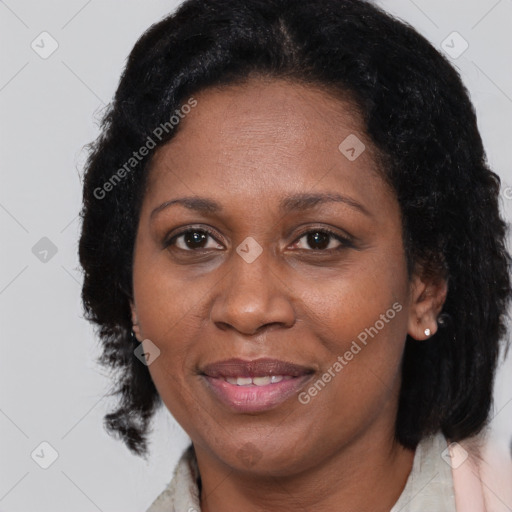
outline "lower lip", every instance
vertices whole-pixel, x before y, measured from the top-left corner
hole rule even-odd
[[[238,412],[261,412],[274,408],[284,402],[292,396],[297,394],[304,385],[312,378],[311,373],[300,377],[296,377],[273,384],[269,384],[264,386],[255,386],[257,385],[243,386],[233,385],[222,379],[207,376],[203,376],[208,388],[212,391],[217,398],[232,409]]]

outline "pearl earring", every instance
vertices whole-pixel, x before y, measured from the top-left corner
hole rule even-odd
[[[430,336],[431,334],[431,332],[429,328],[426,328],[424,331],[424,333],[426,336]]]

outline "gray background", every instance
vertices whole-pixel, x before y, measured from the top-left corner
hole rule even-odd
[[[0,0],[0,44],[2,49],[0,71],[0,171],[3,179],[0,191],[0,221],[2,236],[0,276],[0,322],[2,349],[0,372],[0,511],[106,511],[144,511],[169,480],[177,458],[188,439],[165,410],[157,415],[148,462],[131,455],[121,442],[109,437],[102,428],[102,418],[113,403],[104,396],[109,388],[108,374],[93,362],[100,351],[90,326],[83,320],[80,300],[81,278],[77,257],[81,187],[80,174],[85,156],[84,145],[96,137],[102,108],[110,101],[129,52],[142,31],[174,9],[179,2],[159,0],[46,0]],[[512,0],[433,1],[419,0],[385,0],[378,2],[390,12],[411,23],[439,49],[444,40],[454,55],[469,45],[464,53],[453,60],[471,93],[490,163],[503,180],[502,207],[508,221],[512,214],[512,176],[510,161],[510,123],[512,111]],[[492,434],[507,448],[512,431],[512,364],[510,357],[499,373]],[[59,455],[50,467],[43,469],[39,465],[51,463],[52,450],[41,443],[48,442]],[[46,56],[53,44],[59,46],[51,56]],[[39,36],[45,30],[51,36]]]

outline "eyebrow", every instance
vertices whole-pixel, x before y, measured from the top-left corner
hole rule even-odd
[[[311,209],[320,204],[335,202],[343,203],[355,209],[368,216],[373,216],[362,204],[347,196],[335,193],[302,193],[288,196],[282,199],[280,203],[279,209],[281,213],[285,214],[297,211]],[[170,200],[163,203],[157,207],[151,212],[150,217],[152,218],[163,210],[173,205],[178,204],[201,213],[209,214],[221,212],[224,208],[219,203],[211,199],[203,197],[191,196]]]

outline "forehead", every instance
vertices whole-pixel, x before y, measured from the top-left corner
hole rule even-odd
[[[297,142],[309,131],[321,129],[331,131],[341,124],[357,131],[363,131],[355,103],[349,100],[349,95],[340,92],[335,96],[334,89],[329,93],[325,88],[311,84],[294,83],[281,79],[258,78],[249,80],[244,83],[210,88],[200,91],[196,96],[198,107],[193,113],[197,120],[206,122],[214,116],[219,122],[218,127],[222,132],[248,128],[252,125],[255,129],[250,136],[258,135],[257,126],[265,126],[265,132],[260,134],[266,138],[273,136],[278,141],[283,135],[288,138],[294,134]],[[248,132],[244,129],[239,135],[242,139]],[[202,104],[207,104],[207,108],[200,108]]]
[[[156,151],[151,161],[147,193],[152,194],[157,190],[190,195],[198,190],[228,194],[233,198],[239,193],[243,196],[250,192],[256,197],[267,198],[271,195],[315,189],[328,190],[336,188],[355,193],[385,187],[373,148],[364,131],[363,123],[355,105],[347,95],[329,93],[323,88],[277,80],[255,79],[243,84],[207,88],[194,95],[197,105],[180,122],[180,127],[173,139]]]
[[[314,145],[323,149],[326,135],[331,133],[333,140],[338,140],[343,130],[363,134],[364,128],[355,103],[349,99],[349,95],[339,92],[329,91],[319,86],[294,83],[280,79],[270,79],[258,78],[239,84],[207,88],[193,95],[198,105],[180,121],[179,129],[168,145],[186,145],[188,139],[193,138],[193,143],[210,141],[214,138],[226,137],[226,143],[233,142],[245,144],[246,148],[260,144],[274,144],[278,146],[292,143],[298,149]],[[215,130],[207,131],[213,125]]]

